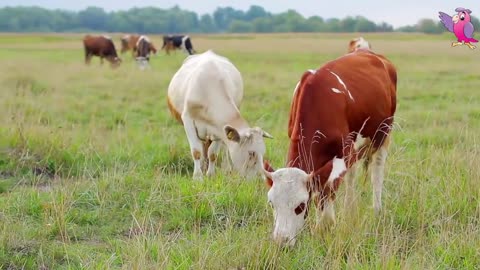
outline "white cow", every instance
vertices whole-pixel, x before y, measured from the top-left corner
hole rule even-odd
[[[349,44],[348,53],[354,52],[355,51],[359,49],[366,49],[371,50],[371,46],[369,42],[362,37],[357,37],[359,38],[352,39]]]
[[[228,149],[234,169],[243,175],[249,177],[262,172],[262,164],[265,148],[264,137],[271,138],[273,137],[258,127],[251,128],[247,122],[240,114],[239,107],[243,97],[243,81],[240,73],[234,65],[226,58],[218,55],[211,51],[189,56],[171,80],[168,90],[168,104],[172,113],[184,126],[194,161],[194,180],[203,178],[202,165],[205,155],[204,151],[208,152],[209,165],[207,171],[207,176],[213,175],[215,164],[220,146],[224,143]],[[212,142],[208,147],[208,141]]]

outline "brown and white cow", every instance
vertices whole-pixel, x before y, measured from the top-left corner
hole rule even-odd
[[[296,236],[304,224],[309,204],[313,199],[317,210],[317,225],[322,221],[327,221],[331,224],[335,222],[334,202],[335,193],[344,178],[346,183],[346,195],[345,202],[348,208],[353,194],[353,186],[356,168],[362,159],[369,164],[373,189],[373,205],[376,213],[380,212],[385,163],[390,133],[396,108],[396,86],[397,80],[396,69],[385,57],[366,50],[359,50],[327,63],[317,70],[311,70],[304,73],[296,88],[291,106],[288,133],[290,141],[287,159],[287,167],[275,171],[265,162],[265,175],[269,186],[268,199],[274,209],[275,220],[274,239],[281,244],[294,245]]]
[[[358,38],[353,39],[349,42],[348,53],[354,52],[355,51],[359,49],[366,49],[371,50],[371,46],[369,42],[362,37],[358,37]]]
[[[187,57],[180,68],[173,77],[168,88],[168,106],[173,116],[183,124],[190,146],[191,153],[194,160],[194,180],[203,178],[202,166],[203,160],[208,152],[209,165],[206,173],[208,177],[214,174],[214,169],[218,151],[222,145],[226,145],[235,170],[248,177],[263,173],[262,163],[265,150],[264,137],[272,136],[258,127],[250,127],[248,123],[241,115],[239,109],[243,96],[243,81],[240,72],[227,58],[216,54],[212,51]]]
[[[136,44],[135,53],[135,58],[141,69],[148,67],[148,63],[150,59],[150,52],[152,51],[156,54],[156,50],[153,45],[149,38],[147,36],[141,35]]]
[[[85,53],[85,63],[90,64],[92,56],[96,56],[100,57],[101,64],[103,64],[103,60],[104,58],[111,63],[112,67],[116,67],[120,65],[121,60],[118,56],[116,51],[115,46],[112,40],[109,36],[98,36],[86,35],[83,40],[84,47]]]
[[[157,50],[153,44],[148,38],[148,37],[144,35],[128,34],[129,35],[124,35],[121,39],[121,53],[123,54],[128,51],[131,51],[133,57],[136,57],[137,51],[137,45],[139,41],[142,37],[144,37],[148,40],[150,44],[148,53],[149,52],[150,53],[156,54]]]

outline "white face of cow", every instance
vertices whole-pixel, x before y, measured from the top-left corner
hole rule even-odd
[[[247,178],[252,178],[263,170],[263,158],[266,149],[265,145],[264,138],[273,138],[272,136],[258,127],[244,129],[240,131],[228,125],[223,128],[228,139],[231,143],[227,143],[228,148],[234,169]]]
[[[349,51],[349,52],[353,52],[359,49],[371,49],[369,42],[362,37],[360,37],[355,39],[350,42]]]
[[[274,223],[273,240],[282,245],[293,246],[296,241],[296,237],[300,232],[305,222],[306,209],[308,205],[309,193],[307,186],[307,182],[311,180],[311,175],[309,175],[302,170],[297,168],[283,168],[271,173],[265,171],[266,177],[272,179],[273,184],[268,193],[268,202],[273,207],[274,215]]]
[[[361,49],[361,48],[365,49],[369,49],[371,48],[369,42],[367,41],[362,37],[358,39],[356,43],[356,49]]]

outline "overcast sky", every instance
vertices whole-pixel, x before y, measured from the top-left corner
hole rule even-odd
[[[320,0],[254,0],[177,0],[132,0],[128,1],[122,0],[0,0],[0,6],[30,6],[34,5],[52,9],[80,10],[88,6],[97,6],[109,11],[114,10],[125,10],[134,7],[154,6],[161,8],[169,8],[175,5],[179,5],[183,9],[194,11],[200,14],[211,13],[219,6],[231,6],[237,9],[247,10],[250,5],[261,5],[268,11],[277,13],[292,9],[296,10],[305,16],[317,15],[326,18],[342,18],[346,16],[362,15],[378,23],[384,21],[396,27],[415,23],[421,18],[428,18],[437,19],[438,11],[443,11],[449,14],[453,14],[455,7],[464,7],[472,10],[472,15],[480,16],[480,0],[474,0],[455,1],[427,0],[332,0],[328,1]]]

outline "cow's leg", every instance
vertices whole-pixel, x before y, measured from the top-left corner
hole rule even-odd
[[[89,65],[90,64],[92,55],[90,53],[86,53],[85,56],[85,64]]]
[[[319,195],[315,197],[316,211],[316,225],[317,229],[321,229],[324,228],[328,229],[330,226],[335,225],[335,217],[334,202],[332,198],[329,197],[331,196],[326,196],[322,198],[321,199]]]
[[[182,120],[187,137],[190,146],[191,152],[194,162],[194,168],[193,179],[202,179],[203,175],[202,170],[203,157],[204,157],[202,142],[197,135],[197,131],[192,118],[188,114],[184,113],[182,116]]]
[[[344,175],[345,185],[345,197],[344,204],[345,212],[350,213],[353,208],[351,208],[355,205],[354,203],[356,199],[355,196],[355,180],[357,172],[358,165],[358,161],[349,168],[345,176]]]
[[[215,169],[216,161],[218,158],[218,153],[220,149],[221,145],[221,141],[215,140],[214,142],[213,140],[208,150],[208,157],[209,163],[208,165],[207,176],[213,176],[215,172]]]
[[[328,198],[324,203],[323,213],[323,217],[322,218],[324,223],[328,225],[335,225],[336,221],[335,219],[335,215],[334,202],[332,198]]]
[[[373,153],[370,165],[371,167],[371,180],[373,188],[373,205],[375,213],[378,214],[383,206],[381,201],[383,185],[384,177],[384,169],[386,161],[387,155],[387,151],[389,143],[389,136],[387,138],[381,147],[374,153]]]

